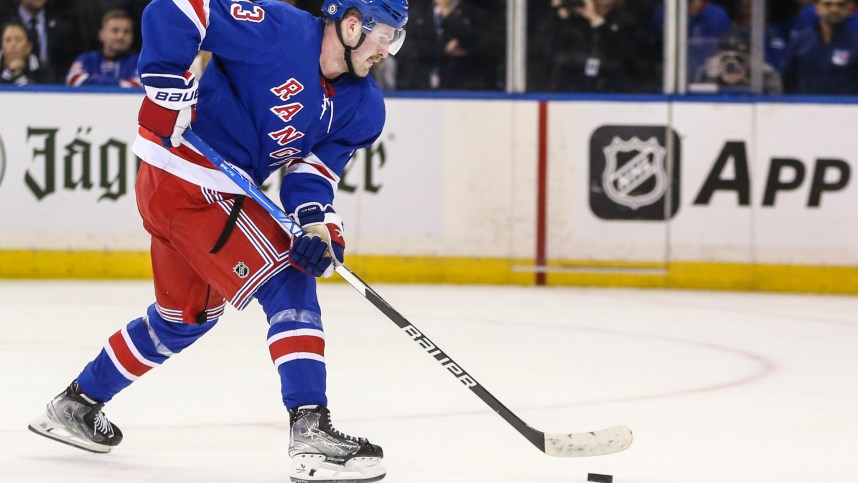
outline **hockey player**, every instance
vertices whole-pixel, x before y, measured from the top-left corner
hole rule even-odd
[[[241,310],[255,298],[261,305],[269,323],[268,349],[281,381],[282,400],[289,412],[291,426],[289,454],[293,460],[292,481],[377,481],[385,475],[382,449],[368,440],[345,435],[333,428],[327,407],[324,335],[315,277],[330,275],[336,265],[342,264],[345,245],[342,224],[332,205],[339,177],[354,151],[370,145],[381,133],[385,115],[382,94],[368,73],[372,66],[401,47],[407,15],[407,0],[324,0],[322,20],[277,0],[153,0],[143,13],[143,41],[139,69],[146,92],[138,117],[140,129],[133,151],[143,160],[136,184],[138,208],[150,237],[156,300],[145,313],[110,336],[103,349],[64,391],[47,404],[47,412],[31,423],[31,431],[92,452],[108,452],[122,440],[122,432],[103,415],[102,406],[138,378],[192,344],[215,325],[227,301]],[[292,240],[265,210],[242,195],[240,189],[181,138],[196,116],[192,129],[260,186],[278,167],[287,167],[280,194],[283,206],[306,233]],[[199,49],[214,54],[198,89],[194,75],[187,71]]]

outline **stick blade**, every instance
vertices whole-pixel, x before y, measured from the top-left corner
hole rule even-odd
[[[622,451],[630,447],[633,441],[632,431],[626,426],[621,425],[596,431],[583,433],[548,433],[544,434],[545,444],[545,454],[557,457],[582,457],[606,455]]]

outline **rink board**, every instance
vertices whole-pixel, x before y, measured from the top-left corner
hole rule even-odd
[[[372,148],[358,152],[342,178],[335,205],[346,222],[349,267],[371,280],[414,282],[534,283],[539,248],[544,250],[548,284],[563,284],[787,290],[858,293],[858,216],[851,172],[858,156],[847,129],[858,121],[855,106],[834,104],[739,102],[732,103],[599,100],[552,100],[547,102],[545,130],[539,131],[539,99],[435,99],[389,98],[387,128]],[[132,192],[138,161],[131,151],[140,92],[44,92],[0,91],[0,102],[11,115],[0,118],[0,203],[4,206],[0,248],[0,276],[18,278],[148,278],[148,238],[142,227]],[[546,208],[544,220],[537,209],[541,195]],[[539,168],[544,169],[544,191],[540,190]],[[543,246],[536,234],[542,228],[545,234]],[[274,198],[278,185],[265,187]]]

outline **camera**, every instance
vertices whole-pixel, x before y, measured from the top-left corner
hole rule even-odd
[[[721,52],[719,57],[720,73],[720,77],[725,84],[736,84],[741,83],[748,78],[749,72],[746,56],[739,52],[731,51]]]
[[[743,33],[734,31],[729,33],[722,38],[719,43],[720,52],[717,54],[719,70],[719,77],[722,83],[729,85],[740,85],[748,83],[750,79],[750,67],[749,56],[750,46],[747,36]]]

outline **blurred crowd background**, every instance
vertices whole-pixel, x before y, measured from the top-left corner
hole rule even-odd
[[[765,62],[760,65],[751,63],[751,0],[687,0],[688,14],[687,48],[687,78],[691,91],[731,93],[748,92],[753,68],[762,70],[764,94],[858,95],[858,17],[854,0],[765,0],[766,18],[764,37]],[[664,26],[665,8],[663,0],[530,0],[527,4],[526,91],[533,92],[592,93],[661,93],[664,88]],[[140,86],[136,72],[137,54],[141,46],[140,17],[149,0],[0,0],[0,22],[3,26],[0,83],[20,85],[44,84]],[[373,76],[385,90],[434,90],[507,91],[507,0],[411,0],[406,43],[396,57],[388,58],[374,69]],[[289,0],[296,7],[320,16],[321,0]]]

